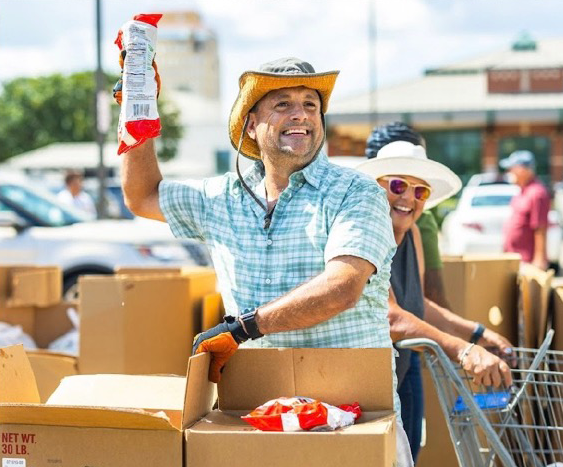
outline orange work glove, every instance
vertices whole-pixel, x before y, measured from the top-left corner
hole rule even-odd
[[[211,352],[211,360],[208,377],[210,381],[216,383],[220,382],[222,369],[226,363],[235,352],[240,344],[251,338],[255,339],[263,336],[259,332],[254,320],[255,311],[244,315],[239,319],[232,316],[225,316],[224,321],[218,325],[206,331],[195,336],[194,340],[192,353],[195,355],[204,352]],[[252,335],[247,332],[243,326],[242,321],[244,320],[246,327]]]

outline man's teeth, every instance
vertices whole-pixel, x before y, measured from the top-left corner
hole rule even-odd
[[[400,211],[407,212],[411,212],[412,210],[413,209],[402,206],[395,206],[395,209]]]
[[[287,135],[294,134],[307,134],[307,130],[303,129],[291,129],[283,132],[283,134]]]

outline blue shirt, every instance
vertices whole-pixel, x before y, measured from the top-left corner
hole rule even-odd
[[[215,178],[182,182],[162,181],[159,188],[161,208],[175,236],[185,238],[195,238],[206,242],[211,254],[227,313],[232,315],[268,303],[323,272],[326,263],[337,256],[350,255],[364,258],[378,269],[365,288],[356,306],[323,323],[310,328],[268,335],[251,343],[255,346],[282,347],[387,347],[391,345],[387,312],[387,304],[391,261],[396,249],[385,191],[373,180],[355,171],[330,164],[325,154],[320,154],[310,165],[291,175],[289,184],[279,197],[269,229],[264,229],[264,211],[244,190],[237,176],[231,173]],[[263,164],[258,162],[244,174],[245,182],[257,193],[263,192]]]
[[[234,315],[270,302],[323,272],[328,261],[344,254],[364,258],[376,267],[377,271],[367,283],[357,304],[327,321],[306,329],[271,334],[245,344],[254,347],[392,347],[388,317],[388,293],[390,285],[390,266],[396,248],[385,190],[372,179],[356,171],[331,164],[322,152],[305,168],[291,175],[288,186],[279,197],[268,229],[264,228],[264,211],[243,188],[236,174],[230,173],[214,178],[181,182],[164,180],[159,185],[160,207],[176,237],[198,239],[206,242],[212,257],[227,314]],[[263,193],[264,166],[259,160],[243,176],[246,183],[257,194]]]

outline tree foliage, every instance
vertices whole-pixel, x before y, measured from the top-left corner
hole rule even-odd
[[[58,74],[34,78],[18,78],[4,83],[0,89],[0,163],[18,154],[56,142],[83,142],[95,140],[95,72],[81,72],[66,76]],[[159,159],[164,160],[172,159],[176,154],[178,141],[182,134],[178,109],[161,97],[159,101],[159,109],[162,126],[162,134],[159,144]],[[116,103],[112,108],[112,124],[106,140],[115,141],[119,109]],[[118,77],[105,75],[106,87],[109,93]]]

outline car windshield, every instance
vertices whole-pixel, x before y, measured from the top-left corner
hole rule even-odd
[[[4,183],[0,183],[0,209],[13,211],[35,225],[54,227],[68,225],[89,220],[93,220],[93,216],[87,213],[66,206],[60,203],[53,195],[46,191],[42,191],[31,187],[18,184]]]
[[[486,195],[484,196],[478,196],[474,197],[471,201],[471,206],[476,207],[503,206],[509,205],[513,195]]]

